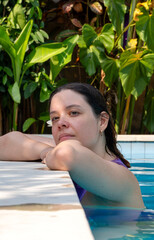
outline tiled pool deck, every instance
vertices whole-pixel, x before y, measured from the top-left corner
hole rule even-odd
[[[125,157],[125,158],[134,160],[137,159],[154,159],[154,135],[118,135],[117,139],[118,141],[119,148]]]
[[[50,239],[57,240],[65,239],[70,240],[90,240],[94,239],[92,235],[91,231],[83,210],[78,198],[71,179],[68,172],[56,171],[49,171],[44,165],[39,162],[10,162],[1,161],[0,164],[0,240],[41,240],[45,239],[46,240]],[[131,159],[154,159],[154,135],[119,135],[118,137],[119,147],[126,158]]]

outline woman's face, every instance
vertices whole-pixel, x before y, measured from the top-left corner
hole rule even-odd
[[[96,145],[100,138],[100,120],[94,114],[89,104],[85,100],[83,96],[71,90],[63,90],[60,92],[56,93],[53,97],[51,101],[50,110],[50,116],[52,123],[52,133],[56,144],[69,139],[74,139],[80,141],[82,145],[91,149],[94,149]]]

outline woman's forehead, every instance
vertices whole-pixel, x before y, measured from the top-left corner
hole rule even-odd
[[[68,103],[66,102],[73,104],[73,103],[82,102],[82,103],[84,102],[86,103],[84,96],[83,96],[79,93],[76,92],[72,90],[66,89],[68,90],[63,90],[57,93],[53,96],[51,101],[51,105],[55,104],[57,102]]]

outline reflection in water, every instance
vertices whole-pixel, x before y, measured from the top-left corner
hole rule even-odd
[[[96,240],[107,240],[112,239],[116,240],[121,239],[146,239],[154,239],[154,210],[147,209],[140,211],[142,210],[121,209],[109,208],[111,209],[96,207],[98,208],[89,207],[85,207],[85,212],[89,222],[94,236]]]

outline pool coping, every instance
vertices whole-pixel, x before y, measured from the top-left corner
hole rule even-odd
[[[84,239],[94,240],[91,230],[83,209],[80,203],[72,181],[68,172],[66,171],[53,171],[48,169],[45,165],[40,162],[36,162],[0,161],[0,233],[1,239],[10,240],[10,239],[23,240],[35,240],[33,239],[41,240],[45,238],[46,240],[53,239],[59,240],[63,239],[72,240],[86,240]]]
[[[148,135],[144,134],[145,135],[141,134],[118,134],[117,137],[117,141],[128,141],[126,142],[133,141],[131,142],[137,141],[142,142],[146,141],[147,142],[154,142],[154,134],[146,134]],[[48,137],[50,138],[51,137],[52,139],[52,134],[34,134],[32,135],[36,135]]]
[[[140,134],[132,135],[130,134],[120,135],[121,134],[117,135],[117,141],[133,142],[154,142],[154,136],[153,134],[149,135],[151,134],[145,135]]]
[[[89,240],[93,240],[94,238],[90,229],[89,224],[81,204],[78,199],[72,180],[68,172],[61,172],[66,178],[66,174],[70,185],[73,192],[71,198],[69,195],[67,199],[68,202],[64,202],[64,198],[62,196],[58,198],[51,197],[51,202],[54,202],[55,207],[60,203],[61,207],[59,207],[59,211],[53,211],[53,216],[61,221],[53,221],[52,225],[53,224],[55,229],[54,234],[59,234],[59,238],[56,237],[56,240],[60,240],[66,237],[67,240],[73,240],[77,239],[83,240],[87,239]],[[136,144],[140,144],[142,145],[147,143],[148,144],[154,143],[154,135],[117,135],[117,141],[122,147],[125,151],[125,146],[130,146],[130,151],[128,154],[132,155],[133,145]],[[9,221],[7,221],[5,226],[2,220],[0,223],[0,225],[3,224],[3,230],[5,227],[6,233],[5,239],[10,240],[11,232],[12,231],[8,231],[8,225],[11,226],[12,222],[12,216],[17,222],[17,218],[22,219],[24,215],[27,219],[28,214],[32,214],[30,208],[28,213],[23,209],[16,211],[16,208],[13,207],[13,210],[8,208],[0,209],[1,219],[3,220],[6,215],[11,217]],[[34,240],[29,236],[23,239],[22,237],[23,231],[27,232],[27,225],[22,221],[20,226],[20,221],[17,229],[13,230],[14,236],[20,236],[20,237],[15,240],[21,239],[23,240],[29,238],[29,240]],[[37,221],[38,226],[41,226],[42,222],[41,217],[42,212],[36,211],[33,215]],[[47,137],[52,138],[52,134],[33,134]],[[71,204],[71,211],[69,207],[72,196],[75,200],[75,204]],[[49,236],[45,235],[47,240],[52,237],[57,235],[49,234]],[[54,173],[59,171],[50,171],[51,176],[54,178]],[[48,212],[50,211],[46,211],[45,215],[47,220],[49,219]],[[57,187],[57,191],[61,192],[61,185]],[[73,231],[70,232],[68,228],[68,223],[71,224],[69,228]],[[66,187],[63,191],[67,193],[68,189]],[[19,231],[19,227],[23,227],[21,233]],[[79,228],[78,228],[79,221],[83,222],[81,223]],[[38,233],[42,229],[37,228]],[[45,206],[44,202],[40,203]],[[18,203],[17,208],[21,205]],[[62,185],[66,185],[65,181]],[[59,223],[63,224],[59,227]],[[55,178],[56,181],[60,181],[59,180]],[[62,229],[65,232],[61,232]],[[78,238],[74,238],[75,235]],[[21,165],[19,164],[16,162],[17,165]],[[153,151],[154,147],[152,150]],[[40,164],[42,163],[37,163]]]

